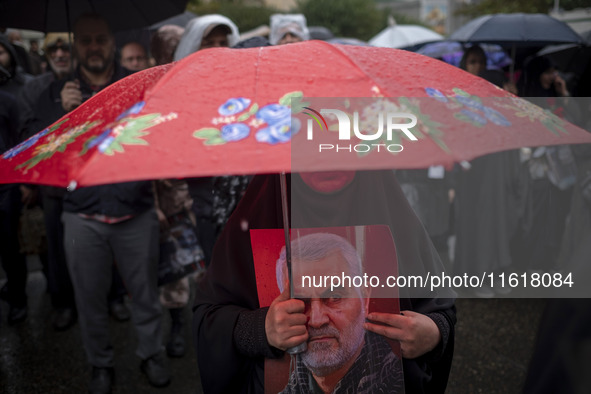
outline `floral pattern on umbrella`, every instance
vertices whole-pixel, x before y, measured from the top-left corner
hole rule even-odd
[[[426,93],[440,102],[445,103],[450,110],[454,111],[454,117],[459,120],[473,125],[477,127],[482,127],[488,124],[489,122],[499,126],[507,127],[511,126],[511,122],[500,112],[489,106],[484,105],[481,98],[471,94],[461,89],[457,88],[452,89],[453,95],[446,95],[434,88],[425,88]]]
[[[457,119],[471,124],[478,127],[482,127],[490,123],[504,127],[510,127],[512,124],[503,114],[491,106],[487,106],[482,103],[482,99],[463,90],[458,88],[452,88],[453,94],[447,95],[434,88],[425,88],[426,93],[438,101],[446,104],[450,110],[455,111],[454,116]],[[516,116],[520,118],[527,118],[532,122],[538,121],[549,131],[558,136],[562,133],[568,134],[565,128],[567,121],[558,116],[548,109],[544,109],[522,98],[507,94],[507,97],[492,97],[492,104],[500,109],[509,110]]]
[[[379,92],[379,88],[375,87],[371,90],[378,99],[363,107],[360,112],[359,129],[365,133],[376,128],[375,120],[380,114],[387,113],[411,113],[417,117],[417,124],[410,130],[417,139],[424,139],[428,137],[432,140],[444,151],[449,152],[449,149],[442,138],[444,134],[442,130],[443,125],[431,119],[431,116],[421,111],[419,99],[414,98],[400,97],[397,102],[391,98],[386,98]],[[390,140],[385,132],[369,146],[369,150],[355,151],[358,157],[363,157],[375,151],[380,151],[380,146],[392,144],[402,145],[403,140],[409,141],[409,139],[402,131],[398,129],[392,135]],[[333,123],[327,128],[331,131],[339,131],[339,123]],[[345,100],[344,104],[344,108],[351,109],[351,104],[349,100]],[[396,155],[401,152],[386,150],[389,154]],[[353,120],[353,115],[348,113],[349,118]],[[328,118],[334,118],[334,115],[327,115]],[[396,124],[396,118],[392,119]],[[404,119],[400,119],[404,123]]]
[[[16,156],[25,151],[31,147],[36,145],[42,137],[44,137],[49,134],[58,129],[61,125],[63,123],[68,121],[68,117],[60,122],[55,124],[32,136],[4,153],[2,156],[3,159],[10,159]]]
[[[145,106],[144,100],[136,103],[118,116],[113,124],[108,125],[100,135],[89,138],[84,144],[80,155],[84,155],[91,149],[96,147],[101,154],[112,155],[116,152],[124,153],[124,145],[150,145],[142,138],[150,133],[144,130],[146,130],[163,122],[175,119],[179,116],[175,112],[164,116],[159,113],[154,113],[136,117],[136,116]]]
[[[167,115],[162,115],[157,113],[134,117],[125,117],[121,119],[98,136],[91,137],[85,142],[81,155],[85,154],[89,150],[96,147],[101,154],[112,155],[117,152],[124,153],[124,145],[149,145],[147,141],[141,138],[149,134],[148,129],[163,122],[173,120],[179,116],[175,113],[171,113]]]
[[[219,117],[212,118],[211,122],[215,127],[201,128],[193,133],[194,138],[205,139],[204,145],[219,145],[242,140],[250,136],[251,128],[258,129],[255,135],[256,141],[273,145],[279,143],[289,142],[293,136],[299,131],[301,124],[297,118],[292,118],[292,113],[300,112],[303,105],[300,101],[303,92],[290,92],[281,97],[277,103],[272,103],[259,108],[257,102],[251,105],[252,99],[241,97],[230,98],[218,108]]]
[[[101,121],[95,121],[91,122],[86,122],[80,125],[73,127],[58,135],[54,134],[49,134],[45,139],[45,143],[36,146],[35,150],[30,159],[15,167],[18,169],[24,168],[25,173],[29,170],[34,167],[40,162],[49,159],[57,152],[64,153],[68,145],[76,141],[76,139],[98,125]]]
[[[538,121],[549,131],[558,136],[562,134],[568,134],[565,128],[567,121],[561,118],[548,109],[544,109],[526,100],[516,97],[512,97],[509,103],[505,101],[498,103],[498,106],[504,108],[509,109],[514,111],[516,117],[527,118],[532,122]]]
[[[106,126],[102,133],[88,138],[83,144],[79,156],[86,154],[91,149],[96,148],[101,154],[112,155],[116,152],[124,153],[124,145],[149,145],[142,137],[149,134],[146,130],[163,122],[178,118],[175,112],[164,116],[158,113],[149,114],[136,117],[144,106],[144,102],[138,102],[118,116],[116,121]],[[9,159],[34,146],[35,148],[30,159],[18,165],[15,169],[24,169],[25,173],[41,162],[50,158],[57,152],[64,153],[69,145],[76,141],[80,137],[101,124],[103,120],[88,121],[65,130],[59,135],[53,132],[60,129],[61,125],[70,119],[66,119],[37,134],[3,154],[3,159]]]

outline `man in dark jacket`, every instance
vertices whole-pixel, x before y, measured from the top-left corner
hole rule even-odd
[[[17,184],[0,184],[0,259],[8,281],[0,290],[0,297],[8,302],[9,310],[7,321],[10,326],[26,319],[27,314],[26,303],[27,305],[26,289],[27,269],[25,257],[19,250],[18,229],[21,204],[21,194]],[[18,110],[15,97],[9,93],[3,92],[0,84],[0,154],[17,144],[18,118]]]
[[[51,301],[55,311],[53,322],[54,329],[61,331],[70,328],[76,321],[76,312],[74,292],[69,275],[65,256],[63,234],[63,225],[61,221],[62,210],[62,200],[66,189],[47,186],[37,187],[27,185],[21,187],[24,202],[30,204],[38,204],[42,206],[47,239],[47,251],[39,255],[44,267],[44,271],[47,281],[47,289],[51,296]],[[45,38],[44,49],[50,68],[47,72],[36,76],[25,84],[17,96],[21,118],[20,140],[25,140],[50,124],[39,124],[46,119],[36,119],[36,110],[37,102],[43,93],[53,81],[68,78],[73,69],[71,65],[72,59],[68,33],[48,33]]]
[[[0,256],[7,278],[7,284],[0,289],[0,297],[8,302],[10,307],[7,320],[10,325],[24,321],[27,316],[27,305],[26,289],[27,269],[25,256],[19,251],[18,230],[19,218],[21,207],[21,194],[18,185],[0,185]],[[18,131],[20,127],[19,113],[16,96],[30,77],[19,67],[15,50],[6,36],[0,33],[0,154],[18,143]]]
[[[83,342],[88,359],[93,368],[90,393],[110,393],[114,374],[113,365],[113,349],[110,343],[108,329],[109,318],[107,296],[112,275],[111,270],[115,261],[133,301],[133,321],[138,337],[137,355],[142,359],[141,368],[153,386],[166,386],[170,380],[170,375],[162,355],[161,336],[161,307],[159,302],[156,275],[158,252],[158,223],[154,208],[151,182],[130,182],[84,188],[65,193],[63,210],[64,236],[66,257],[74,289]],[[44,127],[75,108],[106,86],[128,75],[128,71],[116,64],[114,38],[105,20],[98,15],[84,15],[74,24],[74,49],[78,62],[73,81],[59,80],[53,82],[38,101],[37,116],[43,120]]]

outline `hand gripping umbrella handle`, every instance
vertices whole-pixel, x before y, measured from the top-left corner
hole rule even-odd
[[[291,244],[289,230],[289,214],[287,200],[287,194],[286,177],[285,172],[281,172],[280,177],[281,198],[285,241],[285,249],[286,261],[290,290],[290,298],[294,298],[294,292],[292,282],[291,250]],[[286,349],[287,353],[293,355],[301,353],[307,350],[307,343],[304,342],[296,346]]]

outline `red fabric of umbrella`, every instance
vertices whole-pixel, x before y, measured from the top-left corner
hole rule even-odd
[[[250,49],[212,49],[200,51],[172,65],[137,73],[106,89],[52,126],[4,154],[0,160],[0,182],[26,182],[65,186],[70,184],[84,186],[133,180],[197,176],[348,169],[415,168],[466,160],[491,152],[525,146],[591,142],[589,134],[545,111],[453,66],[418,54],[394,49],[332,45],[317,40],[303,43]],[[320,111],[319,107],[309,107],[316,97],[333,97],[327,105],[341,103],[346,106],[350,98],[369,98],[368,104],[415,114],[418,123],[412,129],[416,142],[398,132],[388,142],[404,145],[404,151],[397,153],[385,151],[319,153],[317,145],[326,138],[336,138],[337,132],[316,133],[313,140],[307,139],[305,107]],[[349,143],[364,142],[353,137]],[[334,131],[334,121],[327,129]]]

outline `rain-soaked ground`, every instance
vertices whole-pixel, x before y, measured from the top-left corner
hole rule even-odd
[[[462,393],[519,393],[524,381],[539,320],[545,303],[542,299],[461,299],[457,300],[458,322],[456,329],[456,347],[453,365],[447,392],[457,394]],[[2,319],[0,326],[0,393],[86,393],[90,371],[81,346],[80,332],[78,324],[64,332],[55,332],[51,325],[52,310],[49,297],[45,292],[45,280],[36,259],[30,259],[30,272],[28,284],[29,304],[29,315],[27,320],[19,325],[11,327],[6,324],[7,304],[0,300]],[[113,393],[202,393],[194,350],[190,349],[184,358],[168,360],[174,378],[169,386],[162,389],[152,388],[138,369],[140,361],[134,353],[136,341],[132,323],[111,321],[111,332],[116,355],[115,362],[116,379]],[[186,340],[190,341],[190,332],[185,330]],[[3,274],[0,270],[0,285],[4,283]],[[165,327],[168,328],[169,317],[165,315]]]

